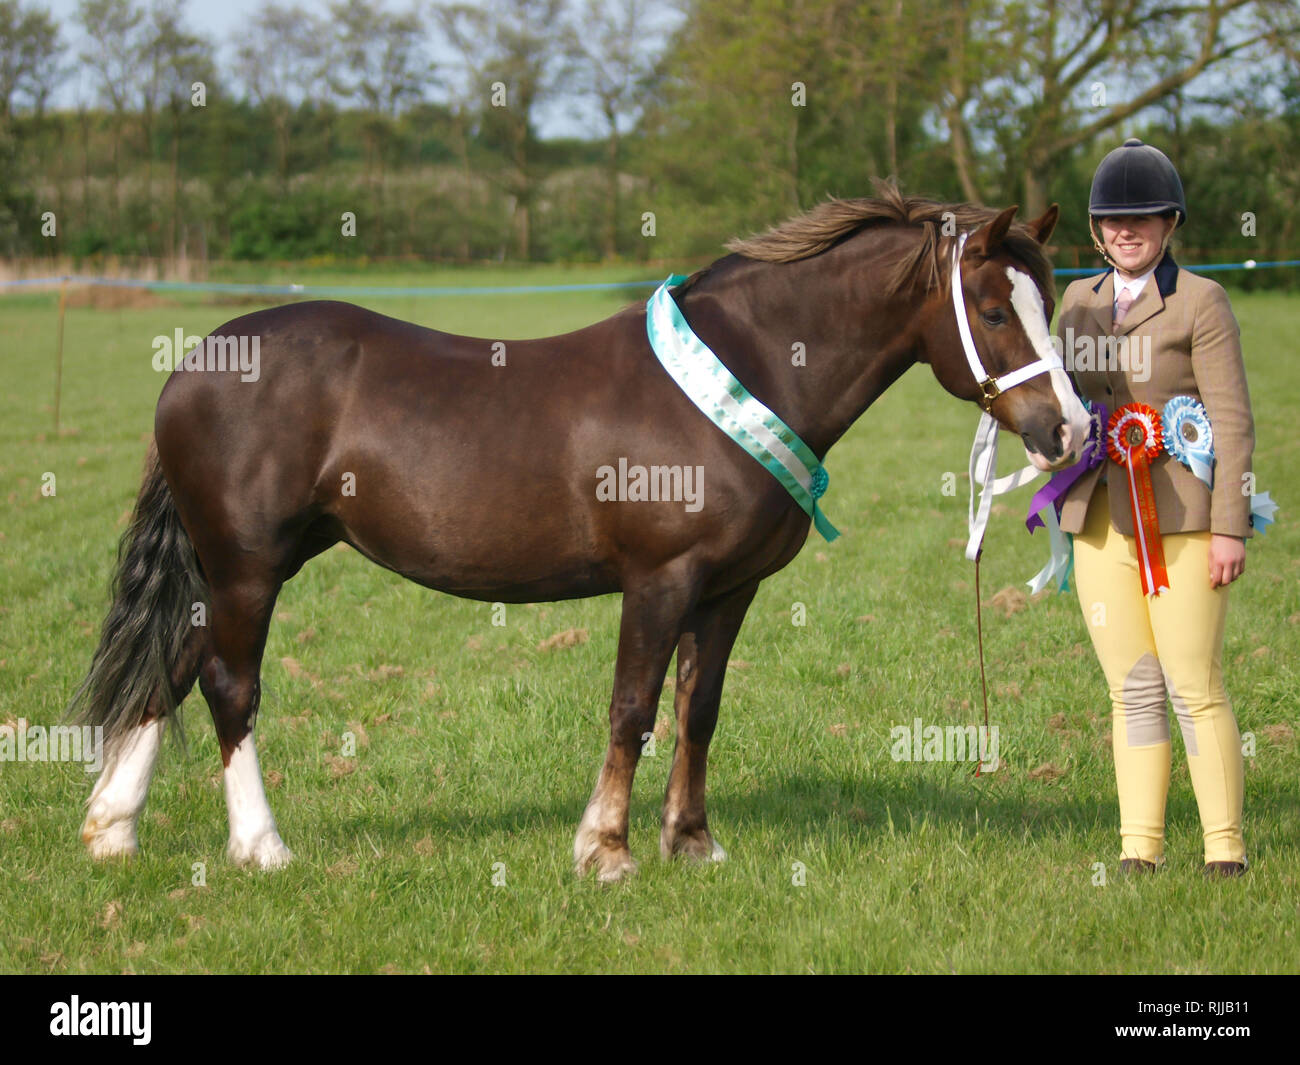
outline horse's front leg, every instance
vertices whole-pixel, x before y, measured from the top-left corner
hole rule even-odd
[[[665,859],[680,854],[694,859],[720,861],[727,856],[709,832],[706,811],[706,773],[709,746],[716,724],[728,659],[745,615],[758,587],[758,581],[740,588],[721,599],[698,606],[687,619],[678,649],[675,705],[677,732],[670,776],[663,808],[660,850]]]
[[[625,586],[614,687],[609,713],[611,734],[603,766],[577,831],[574,846],[575,871],[581,876],[594,866],[601,881],[616,881],[634,873],[637,867],[628,849],[628,815],[631,789],[645,734],[652,732],[666,669],[698,588],[684,563]]]

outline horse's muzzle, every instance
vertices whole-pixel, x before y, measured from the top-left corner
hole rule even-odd
[[[1056,471],[1073,465],[1079,457],[1079,448],[1074,439],[1074,434],[1066,421],[1060,420],[1047,431],[1027,429],[1020,433],[1028,456],[1033,465],[1046,472]]]

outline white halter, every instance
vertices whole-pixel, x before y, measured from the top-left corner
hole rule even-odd
[[[1018,488],[1034,479],[1041,471],[1032,465],[996,480],[998,424],[990,412],[992,401],[1003,392],[1037,375],[1063,366],[1055,354],[1050,358],[1042,356],[1034,362],[996,378],[992,377],[985,368],[974,345],[966,309],[961,279],[961,259],[968,234],[963,233],[954,247],[951,270],[951,288],[958,329],[968,364],[981,391],[981,405],[984,410],[974,440],[969,463],[971,490],[968,512],[969,535],[965,555],[968,560],[974,561],[980,552],[993,497]],[[975,495],[977,483],[981,489],[977,508]]]
[[[1059,359],[1040,358],[1033,362],[994,379],[985,369],[974,344],[966,310],[961,279],[961,257],[969,234],[963,232],[954,248],[951,271],[951,289],[958,329],[968,364],[981,390],[981,405],[987,413],[992,402],[1001,393],[1037,375],[1062,366]]]

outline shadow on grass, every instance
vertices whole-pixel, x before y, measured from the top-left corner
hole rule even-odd
[[[1112,834],[1118,848],[1119,812],[1116,797],[1080,798],[1054,787],[1042,786],[1042,797],[1027,797],[1002,784],[946,784],[925,780],[885,784],[877,781],[846,782],[830,776],[802,775],[757,781],[745,791],[724,793],[709,802],[713,826],[726,823],[732,846],[742,846],[745,833],[758,829],[790,836],[792,841],[831,844],[849,834],[869,843],[888,837],[904,839],[947,826],[978,827],[982,836],[1008,840],[1059,841],[1099,829]],[[325,848],[346,847],[361,833],[402,851],[428,835],[485,841],[503,834],[573,832],[582,814],[586,800],[575,797],[541,802],[502,802],[483,812],[456,801],[429,806],[360,810],[327,820],[319,839]],[[1253,857],[1262,855],[1280,840],[1251,822],[1251,806],[1274,811],[1300,808],[1300,784],[1281,785],[1261,782],[1247,790],[1247,840]],[[1171,834],[1200,831],[1199,813],[1189,786],[1172,789],[1165,819]],[[630,818],[634,833],[659,823],[659,799],[634,794]],[[1294,831],[1283,829],[1286,840],[1294,839]]]

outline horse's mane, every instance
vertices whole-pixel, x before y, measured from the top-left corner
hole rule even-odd
[[[946,255],[950,238],[941,237],[941,227],[950,221],[960,231],[978,228],[999,214],[997,210],[970,203],[943,203],[917,197],[904,197],[892,181],[873,181],[876,198],[832,198],[757,235],[729,241],[726,249],[748,259],[777,263],[788,263],[815,256],[868,226],[890,223],[920,227],[924,236],[919,244],[896,264],[887,279],[887,292],[892,295],[919,284],[924,290],[947,289],[949,277]],[[1004,249],[1027,269],[1042,293],[1054,294],[1051,265],[1042,247],[1026,227],[1014,222],[1004,241]]]

